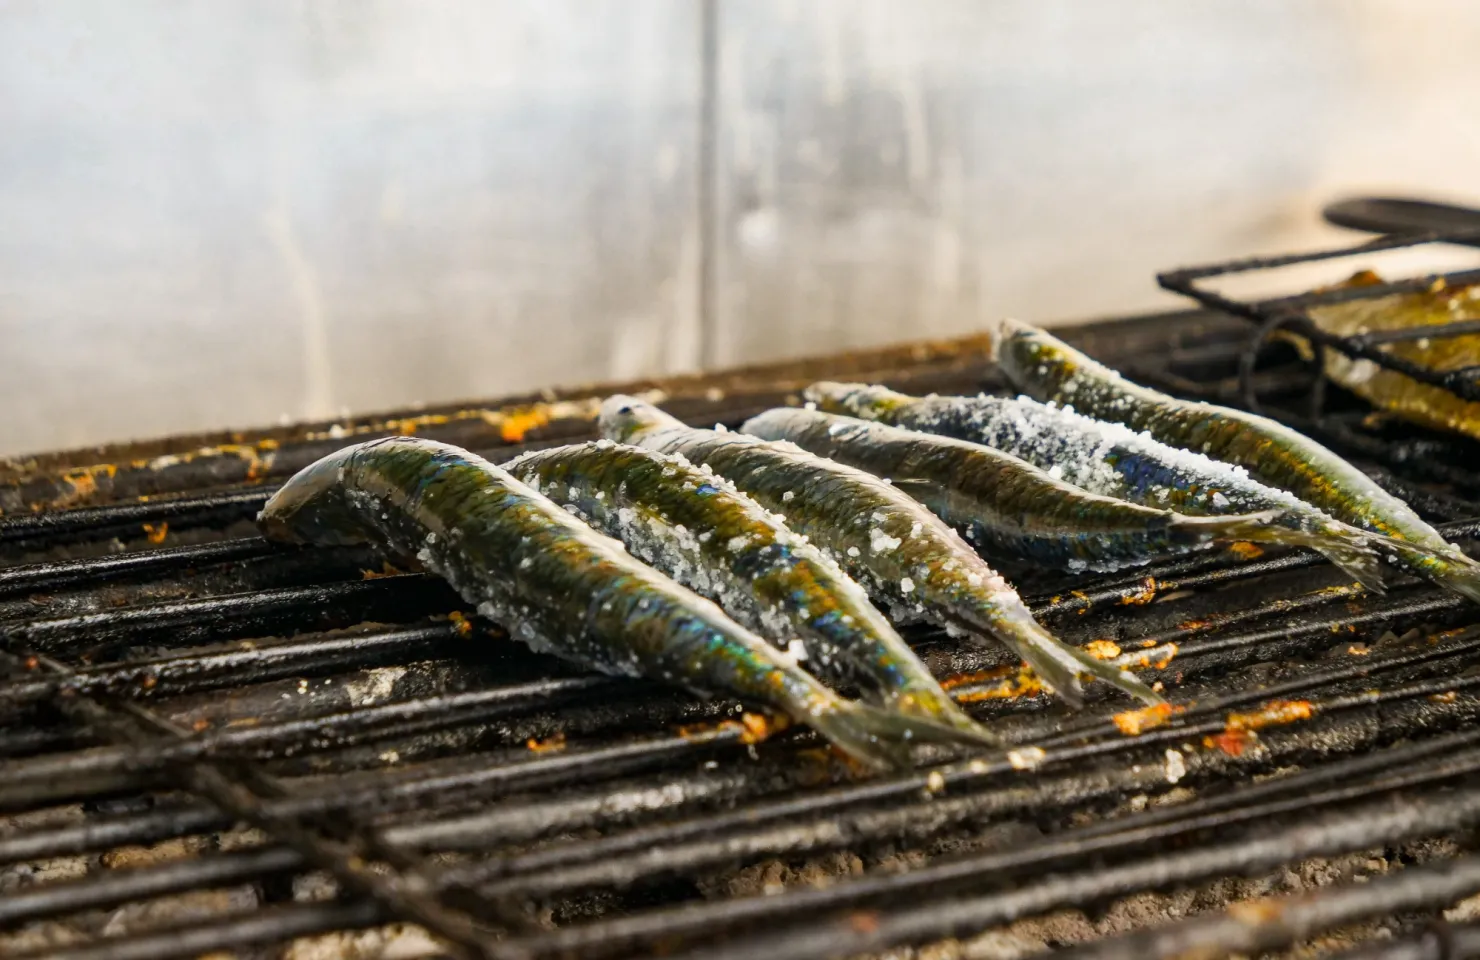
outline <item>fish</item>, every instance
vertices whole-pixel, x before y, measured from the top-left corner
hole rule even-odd
[[[1319,552],[1371,592],[1382,593],[1385,589],[1376,547],[1383,538],[1339,521],[1285,491],[1256,482],[1245,469],[1158,442],[1121,424],[1093,420],[1069,408],[1024,397],[974,396],[910,396],[881,386],[821,381],[808,387],[803,397],[819,409],[988,446],[1020,458],[1091,493],[1193,516],[1275,513],[1273,523],[1246,531],[1250,542],[1306,547]]]
[[[882,423],[800,408],[776,408],[745,421],[740,431],[767,440],[787,440],[814,454],[885,477],[917,499],[986,552],[1073,572],[1113,570],[1225,541],[1246,540],[1271,523],[1276,513],[1227,517],[1192,517],[1095,494],[1056,478],[1020,458],[980,444],[895,427]]]
[[[993,340],[994,356],[1012,384],[1035,399],[1073,406],[1078,413],[1101,420],[1118,422],[1163,443],[1242,467],[1259,482],[1288,492],[1341,521],[1385,536],[1380,552],[1388,561],[1480,603],[1480,565],[1446,540],[1405,503],[1334,452],[1283,424],[1256,414],[1203,402],[1182,400],[1133,383],[1042,330],[1014,320],[1004,320]]]
[[[690,427],[654,406],[629,396],[617,395],[604,400],[597,420],[604,438],[682,456],[707,466],[766,508],[785,517],[789,528],[807,537],[868,590],[903,613],[925,616],[978,644],[989,636],[1008,645],[1029,664],[1043,684],[1071,704],[1082,704],[1081,673],[1099,679],[1148,703],[1161,704],[1162,699],[1131,673],[1060,641],[1036,622],[1016,591],[951,528],[922,504],[880,477],[809,453],[792,443],[768,441],[747,435]]]
[[[468,603],[529,647],[611,675],[648,678],[680,686],[706,698],[722,692],[771,707],[808,726],[855,759],[876,770],[907,766],[909,742],[922,725],[910,718],[839,697],[762,638],[737,623],[715,605],[631,556],[618,541],[601,534],[494,464],[457,447],[420,438],[391,437],[346,447],[302,469],[270,498],[257,519],[263,535],[275,541],[321,545],[372,544],[443,577]]]
[[[634,556],[718,604],[735,620],[758,634],[802,652],[809,670],[827,680],[859,680],[865,693],[886,708],[945,724],[968,743],[997,743],[995,738],[967,715],[955,703],[859,586],[829,557],[719,475],[682,457],[604,439],[528,453],[503,466],[508,472],[597,529],[621,541]]]
[[[1455,432],[1480,440],[1480,403],[1466,400],[1439,386],[1424,383],[1366,359],[1349,357],[1335,349],[1324,351],[1324,375],[1380,409],[1427,427]],[[1412,330],[1430,326],[1480,320],[1480,283],[1449,286],[1439,283],[1427,290],[1309,307],[1307,313],[1314,324],[1323,331],[1344,337],[1388,330]],[[1442,373],[1480,365],[1480,333],[1397,341],[1382,348],[1392,355]],[[1366,270],[1337,287],[1346,289],[1382,283],[1381,278]]]

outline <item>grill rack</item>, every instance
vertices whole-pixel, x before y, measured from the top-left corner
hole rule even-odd
[[[1386,352],[1384,345],[1427,339],[1444,339],[1480,333],[1480,321],[1466,321],[1342,336],[1321,330],[1308,315],[1309,307],[1426,290],[1438,279],[1452,285],[1480,282],[1480,268],[1263,300],[1241,300],[1201,286],[1198,281],[1439,243],[1472,246],[1480,243],[1480,228],[1445,232],[1432,231],[1380,237],[1356,245],[1276,257],[1248,258],[1160,273],[1156,279],[1164,289],[1189,297],[1205,307],[1251,320],[1259,326],[1240,362],[1240,389],[1243,405],[1253,411],[1260,409],[1253,376],[1260,352],[1273,334],[1285,329],[1307,340],[1316,351],[1315,369],[1324,369],[1325,350],[1335,350],[1354,360],[1365,360],[1448,392],[1465,401],[1480,402],[1480,365],[1444,371]],[[1313,382],[1309,418],[1318,419],[1324,403],[1324,378],[1318,374]]]
[[[183,956],[401,920],[416,920],[465,956],[644,955],[659,947],[729,956],[822,956],[967,934],[1032,913],[1339,852],[1467,829],[1479,812],[1480,740],[1463,727],[1480,713],[1474,679],[1460,675],[1479,647],[1472,610],[1422,584],[1400,584],[1380,599],[1341,586],[1312,556],[1288,554],[1251,561],[1196,556],[1117,576],[1022,584],[1035,610],[1064,635],[1082,641],[1112,635],[1191,707],[1133,738],[1114,722],[1123,703],[1097,700],[1079,717],[1010,690],[1002,657],[965,650],[932,630],[909,635],[981,718],[996,720],[1018,753],[967,758],[938,752],[912,774],[853,782],[801,732],[760,745],[753,760],[727,704],[701,704],[640,684],[583,676],[496,642],[496,629],[445,617],[458,603],[436,580],[411,574],[360,579],[376,562],[365,553],[286,550],[241,534],[270,485],[320,440],[278,432],[109,451],[108,471],[85,455],[42,458],[0,472],[0,623],[7,658],[0,686],[0,811],[24,814],[89,802],[87,817],[0,832],[0,863],[36,862],[228,832],[238,820],[265,830],[257,845],[33,885],[0,901],[0,921],[11,927],[113,909],[141,898],[256,884],[256,909],[176,919],[38,953],[46,956]],[[909,389],[970,390],[996,387],[979,338],[654,386],[675,394],[669,407],[692,421],[737,423],[818,376],[860,376]],[[1071,332],[1084,348],[1151,381],[1227,391],[1242,341],[1236,321],[1189,313]],[[705,896],[694,884],[759,862],[886,850],[925,856],[923,864],[768,896]],[[589,424],[556,421],[510,438],[494,416],[447,420],[465,444],[498,458],[583,436]],[[1429,491],[1422,503],[1462,540],[1480,533],[1463,484]],[[1179,804],[1125,812],[1128,799],[1169,793],[1167,750],[1177,752],[1195,796]],[[314,865],[338,879],[339,895],[323,902],[294,900],[282,880]],[[1457,889],[1418,879],[1415,910],[1448,905]],[[556,909],[557,929],[530,924],[526,900]],[[1332,642],[1370,649],[1291,665]],[[354,440],[403,415],[337,426]],[[1304,771],[1248,786],[1249,775],[1292,765]],[[344,694],[395,677],[384,696]],[[990,842],[994,828],[1037,833]],[[952,858],[935,848],[946,841],[966,846]],[[149,543],[165,522],[170,546]],[[526,409],[533,397],[490,409]],[[565,750],[542,748],[563,733]]]

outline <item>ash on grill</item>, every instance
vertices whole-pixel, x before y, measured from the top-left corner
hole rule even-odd
[[[1092,688],[1089,708],[1072,714],[1022,682],[1016,664],[922,629],[909,637],[970,712],[1002,731],[1011,749],[969,757],[935,751],[911,774],[861,780],[801,729],[756,744],[757,721],[729,702],[700,703],[649,685],[581,675],[503,639],[497,628],[460,614],[456,597],[436,579],[386,569],[370,552],[275,549],[255,537],[250,519],[278,481],[350,439],[407,432],[463,445],[493,459],[591,436],[589,392],[250,434],[186,438],[0,463],[0,953],[40,957],[189,957],[628,956],[819,957],[916,947],[929,956],[1011,957],[1074,943],[1075,956],[1148,958],[1317,948],[1386,957],[1471,956],[1480,872],[1468,838],[1479,821],[1480,611],[1417,581],[1369,597],[1312,556],[1244,551],[1192,557],[1116,576],[1070,579],[1016,570],[1018,587],[1057,633],[1162,682],[1175,708],[1139,710]],[[1363,407],[1333,390],[1314,420],[1292,412],[1309,380],[1293,355],[1261,369],[1246,361],[1247,326],[1229,315],[1193,311],[1068,330],[1074,345],[1160,389],[1228,402],[1249,386],[1269,409],[1350,452],[1463,544],[1479,533],[1480,456],[1470,442],[1408,430],[1398,439],[1362,425]],[[665,391],[668,409],[696,424],[737,424],[818,378],[874,380],[916,393],[998,389],[981,337],[613,389]]]

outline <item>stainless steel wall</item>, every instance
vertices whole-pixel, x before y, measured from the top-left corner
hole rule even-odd
[[[1311,245],[1339,236],[1316,223],[1320,203],[1346,190],[1406,189],[1479,198],[1480,5],[1464,0],[1290,3],[1286,0],[916,0],[323,0],[293,4],[232,0],[8,0],[0,15],[0,453],[494,394],[554,384],[673,371],[966,331],[1003,312],[1047,321],[1163,305],[1151,274],[1189,261]]]

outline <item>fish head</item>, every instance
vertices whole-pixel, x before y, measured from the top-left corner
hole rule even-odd
[[[353,469],[352,458],[358,447],[349,447],[329,455],[301,470],[271,496],[257,518],[258,527],[267,539],[285,543],[309,543],[321,545],[349,545],[366,542],[365,533],[348,498],[345,476]]]
[[[607,398],[601,405],[598,417],[599,430],[604,438],[621,443],[634,443],[640,435],[649,431],[683,425],[682,423],[653,404],[634,396],[618,394]]]
[[[992,354],[1002,371],[1015,387],[1034,399],[1043,400],[1056,399],[1088,359],[1062,341],[1036,327],[1013,319],[1005,318],[998,323],[992,341]]]
[[[914,398],[879,385],[818,381],[804,391],[804,399],[816,405],[817,409],[830,413],[849,415],[865,419],[887,419],[890,413],[913,402]]]

